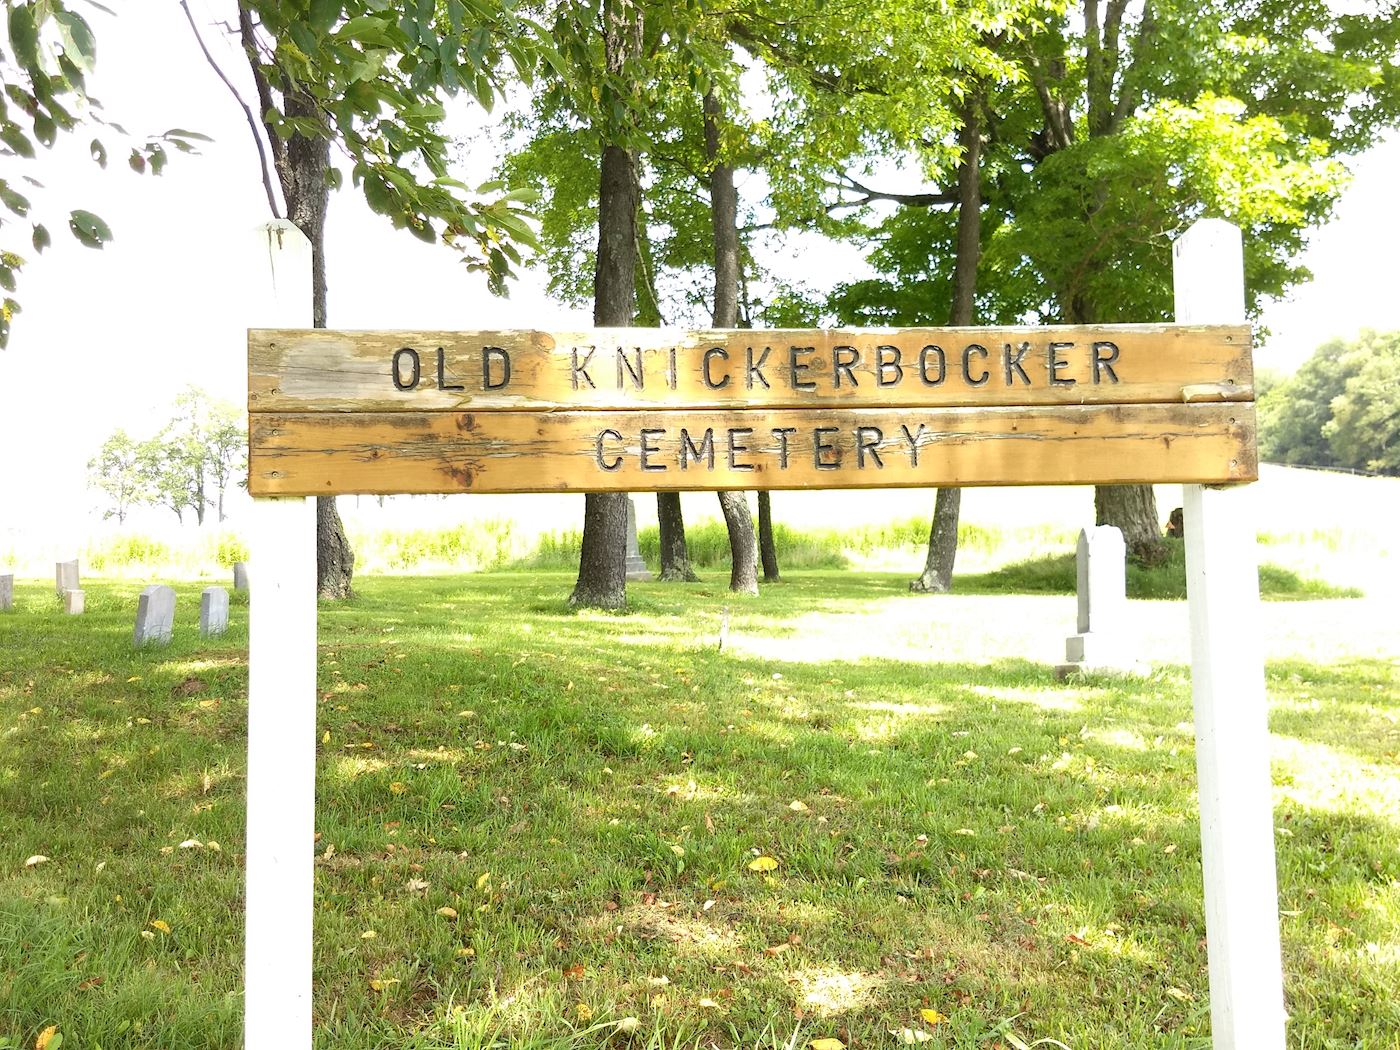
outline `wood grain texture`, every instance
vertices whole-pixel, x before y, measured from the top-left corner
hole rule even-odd
[[[600,329],[574,332],[506,331],[489,332],[262,330],[249,331],[249,412],[427,412],[674,408],[879,408],[1156,403],[1253,400],[1251,334],[1248,326],[1109,325],[1011,328],[687,331],[664,329]],[[398,352],[398,386],[392,369]]]
[[[624,491],[1181,482],[1243,482],[1257,479],[1254,407],[1251,403],[967,409],[712,411],[253,414],[250,421],[250,491],[253,495],[572,491]]]

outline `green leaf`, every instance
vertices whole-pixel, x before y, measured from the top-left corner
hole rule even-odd
[[[100,140],[94,138],[90,144],[90,152],[93,159],[98,163],[100,167],[105,168],[107,163],[107,152],[105,147]]]
[[[35,137],[46,147],[52,147],[57,137],[57,128],[54,121],[48,116],[44,114],[37,114],[34,118],[33,124]]]
[[[38,43],[38,32],[30,6],[26,4],[10,7],[8,29],[11,46],[22,67],[29,71],[35,71],[39,66]]]
[[[16,289],[16,283],[14,273],[11,267],[0,263],[0,288],[13,293]]]
[[[106,223],[98,216],[85,210],[77,209],[70,213],[69,227],[71,232],[84,246],[99,249],[108,241],[112,240],[112,233]]]
[[[0,200],[10,211],[19,216],[23,216],[27,214],[30,207],[30,202],[26,197],[10,188],[7,182],[0,180]]]
[[[96,47],[94,35],[85,20],[78,14],[61,9],[54,12],[54,19],[64,28],[66,40],[71,43],[77,55],[79,65],[89,70],[93,68],[96,58]]]
[[[144,174],[146,170],[147,164],[145,158],[138,149],[133,148],[128,160],[129,167],[135,172],[139,174]]]
[[[33,226],[32,242],[36,252],[42,253],[51,243],[51,237],[46,227],[42,224],[37,224]]]
[[[35,154],[34,147],[27,137],[17,125],[7,123],[0,131],[0,139],[16,153],[26,158],[33,158]]]
[[[207,142],[212,142],[213,140],[210,136],[200,133],[180,128],[172,128],[165,132],[163,137],[169,139],[180,139]]]
[[[341,0],[311,0],[309,17],[312,27],[319,32],[324,34],[329,32],[341,15],[342,5]]]

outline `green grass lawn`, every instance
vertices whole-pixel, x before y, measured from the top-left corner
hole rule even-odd
[[[359,579],[357,601],[321,610],[315,1007],[318,1047],[796,1047],[826,1036],[864,1047],[1015,1047],[1049,1037],[1071,1047],[1207,1047],[1208,1011],[1189,682],[1180,666],[1143,678],[1057,682],[1050,667],[1031,663],[862,658],[861,611],[872,599],[907,601],[911,622],[932,598],[905,595],[906,576],[803,573],[751,600],[731,598],[718,575],[696,586],[634,585],[627,615],[571,614],[564,606],[570,574],[516,573],[456,577]],[[194,636],[199,584],[180,584],[176,641],[165,650],[133,652],[129,638],[139,582],[87,582],[88,615],[64,618],[43,581],[20,582],[16,613],[0,616],[0,1045],[28,1048],[52,1025],[67,1047],[239,1047],[247,606],[235,604],[233,631],[213,643]],[[1269,665],[1290,1046],[1400,1047],[1400,706],[1393,663],[1347,660]],[[751,656],[754,637],[788,638],[818,618],[850,644],[820,660],[781,662]],[[747,647],[716,647],[724,619]]]

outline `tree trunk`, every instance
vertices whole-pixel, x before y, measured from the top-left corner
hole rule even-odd
[[[980,96],[974,92],[964,110],[960,141],[963,150],[958,170],[958,213],[950,324],[964,327],[974,322],[976,277],[980,256],[980,161],[982,146]],[[959,488],[942,488],[937,491],[924,570],[909,586],[911,591],[922,593],[946,593],[951,590],[956,553],[961,494]]]
[[[771,516],[771,500],[769,491],[759,491],[758,496],[759,522],[759,547],[763,573],[763,582],[768,583],[779,582],[780,576]]]
[[[287,218],[301,230],[312,246],[313,308],[313,327],[326,327],[327,299],[324,234],[329,198],[329,140],[295,135],[280,143],[272,128],[268,128],[269,140],[274,144],[273,159],[287,209]],[[351,598],[354,556],[332,497],[317,497],[317,591],[319,598],[335,600]],[[317,118],[314,101],[295,89],[285,92],[283,101],[286,117]],[[245,49],[252,47],[252,26],[247,10],[240,5],[240,25],[243,30]],[[253,58],[249,54],[261,98],[269,88]]]
[[[719,101],[712,88],[703,99],[704,129],[707,161],[712,165],[710,185],[712,224],[715,255],[715,280],[712,324],[717,328],[736,328],[739,281],[739,249],[737,223],[737,193],[733,167],[720,161]],[[757,546],[751,512],[742,493],[721,491],[718,495],[728,532],[731,552],[731,591],[758,594],[757,563]]]
[[[636,223],[638,207],[637,184],[632,154],[619,145],[607,144],[603,151],[600,182],[599,233],[595,279],[594,324],[603,327],[624,327],[632,325],[635,301]],[[590,493],[585,496],[585,517],[578,578],[569,603],[575,606],[616,609],[626,605],[626,580],[627,493]],[[611,51],[619,34],[609,28],[608,45]]]
[[[317,591],[319,599],[338,600],[353,597],[352,578],[355,557],[347,538],[333,497],[318,497],[316,501],[317,521]]]
[[[1117,526],[1122,532],[1129,556],[1144,564],[1151,565],[1160,562],[1166,554],[1166,547],[1158,517],[1154,488],[1150,485],[1115,485],[1111,486],[1095,486],[1095,524]]]
[[[676,492],[658,492],[656,496],[660,537],[660,580],[668,582],[697,582],[698,578],[690,563],[681,506],[680,494]]]

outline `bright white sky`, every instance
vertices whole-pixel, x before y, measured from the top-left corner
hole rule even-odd
[[[269,218],[250,135],[238,106],[204,63],[175,1],[125,5],[119,19],[96,15],[100,74],[93,85],[109,116],[139,135],[181,126],[213,136],[199,156],[176,155],[160,179],[130,173],[116,148],[105,173],[87,158],[86,141],[62,143],[44,163],[48,195],[35,191],[36,218],[49,222],[54,246],[31,261],[19,278],[22,305],[9,350],[0,356],[0,537],[65,521],[78,530],[91,526],[85,465],[105,437],[120,425],[143,437],[163,423],[174,395],[191,383],[240,404],[245,396],[245,328],[257,323],[242,288],[255,263],[253,230]],[[517,283],[510,299],[498,300],[445,249],[426,246],[369,212],[350,189],[333,195],[327,242],[330,324],[345,328],[508,328],[588,325],[589,316],[549,302],[539,275]],[[1386,252],[1400,241],[1400,211],[1393,202],[1394,172],[1400,169],[1400,137],[1394,137],[1355,164],[1356,176],[1331,225],[1315,234],[1307,260],[1317,279],[1263,316],[1274,336],[1256,357],[1260,366],[1291,370],[1331,336],[1352,336],[1359,328],[1400,329],[1400,300]],[[192,8],[216,57],[237,83],[244,61],[211,24],[232,14],[225,0],[192,0]],[[100,253],[81,248],[64,230],[67,208],[93,209],[110,223],[116,240]],[[824,252],[804,283],[825,286],[851,275],[851,254]],[[493,158],[472,156],[467,181],[483,177]]]

